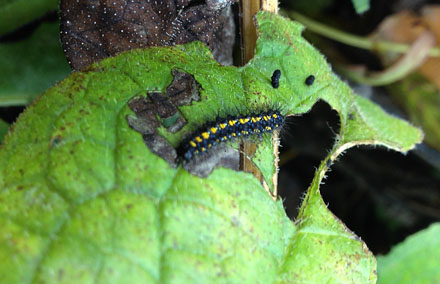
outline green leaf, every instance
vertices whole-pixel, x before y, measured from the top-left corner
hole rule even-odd
[[[70,68],[64,56],[62,48],[59,39],[59,27],[58,23],[44,23],[28,38],[19,42],[0,44],[0,62],[2,62],[2,67],[0,70],[0,75],[2,78],[0,88],[0,106],[19,105],[24,105],[30,103],[45,90],[66,76],[70,73]]]
[[[378,283],[431,283],[440,283],[439,259],[440,251],[440,223],[433,223],[430,227],[412,235],[393,248],[389,254],[377,257],[378,265]]]
[[[304,200],[297,219],[297,231],[287,249],[287,255],[280,269],[278,283],[376,283],[376,262],[372,254],[364,243],[328,210],[319,193],[319,185],[327,168],[326,163],[322,163],[316,174]]]
[[[0,144],[1,142],[8,131],[9,127],[9,124],[6,122],[0,119]]]
[[[0,267],[0,283],[143,283],[194,282],[209,283],[342,282],[375,283],[375,260],[362,241],[346,228],[326,207],[319,194],[319,185],[330,165],[342,151],[359,144],[383,145],[401,151],[407,151],[420,141],[422,133],[405,122],[387,115],[377,106],[357,96],[331,72],[323,57],[301,37],[302,25],[268,13],[260,13],[257,17],[260,35],[254,59],[243,68],[221,66],[215,62],[207,47],[198,42],[181,46],[130,51],[94,64],[82,72],[76,72],[45,93],[23,113],[0,150],[0,259],[13,258]],[[192,74],[199,85],[200,99],[178,108],[188,123],[177,133],[168,132],[162,125],[157,131],[175,148],[184,136],[217,116],[279,107],[285,115],[296,115],[307,112],[319,100],[326,100],[341,116],[341,131],[334,147],[318,169],[295,225],[286,217],[281,201],[274,202],[256,178],[250,174],[217,167],[206,179],[192,175],[180,166],[176,168],[150,150],[139,133],[129,127],[127,119],[135,116],[127,104],[133,97],[143,97],[152,92],[166,93],[175,69]],[[269,187],[273,187],[272,178],[276,173],[271,135],[264,135],[252,160],[262,172]],[[269,82],[274,69],[281,69],[280,88],[274,89]],[[312,74],[317,78],[312,86],[305,85],[305,79]],[[237,148],[239,143],[229,143],[228,147]]]
[[[0,36],[12,31],[42,16],[48,12],[57,10],[59,1],[55,0],[0,0]]]
[[[370,0],[352,0],[353,5],[357,14],[361,14],[369,10],[370,8]]]

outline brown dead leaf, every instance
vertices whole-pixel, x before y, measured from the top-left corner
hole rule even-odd
[[[415,41],[425,32],[431,32],[435,37],[436,45],[438,46],[440,42],[440,5],[431,5],[425,7],[422,11],[421,16],[409,11],[403,11],[394,15],[387,17],[381,24],[374,35],[377,39],[390,41],[400,43],[412,44]],[[429,57],[419,68],[419,72],[425,76],[429,80],[440,90],[440,58]],[[385,65],[389,65],[396,60],[397,55],[388,53],[380,55]]]
[[[439,44],[440,42],[440,5],[429,5],[424,7],[421,11],[422,16],[423,20],[431,31],[434,33],[437,39],[437,44]]]
[[[209,47],[218,61],[223,64],[232,64],[232,49],[235,33],[230,6],[234,0],[207,1],[204,5],[198,1],[184,0],[144,0],[140,1],[128,0],[61,0],[61,40],[63,44],[65,54],[72,68],[78,70],[94,62],[127,50],[152,46],[167,46],[186,43],[197,40],[204,42]]]

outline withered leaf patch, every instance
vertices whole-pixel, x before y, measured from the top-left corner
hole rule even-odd
[[[73,70],[79,70],[94,62],[127,50],[152,46],[167,46],[186,43],[199,40],[209,46],[215,57],[221,64],[228,65],[232,63],[232,49],[234,37],[234,26],[230,6],[233,0],[213,1],[205,2],[185,0],[156,0],[61,0],[61,38],[66,56]]]
[[[158,134],[157,129],[161,124],[167,128],[167,130],[174,133],[181,129],[187,123],[177,110],[177,106],[189,104],[194,100],[199,101],[200,99],[199,88],[201,88],[192,75],[176,70],[172,70],[173,80],[167,88],[165,93],[155,92],[147,92],[147,96],[134,97],[128,104],[131,110],[135,113],[136,117],[127,116],[127,121],[131,128],[142,134],[144,141],[151,151],[163,158],[175,167],[177,155],[175,150],[163,137]]]

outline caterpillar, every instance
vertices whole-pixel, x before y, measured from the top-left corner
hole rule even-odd
[[[259,135],[272,132],[281,128],[284,122],[285,118],[278,110],[271,110],[255,114],[233,116],[229,116],[225,118],[219,118],[213,122],[209,122],[206,124],[187,139],[182,142],[178,149],[178,157],[185,163],[189,162],[194,157],[209,150],[209,149],[222,142],[228,141],[240,137],[246,137],[253,134]]]
[[[206,123],[204,127],[199,128],[195,133],[181,143],[178,148],[178,160],[187,163],[194,157],[209,150],[209,149],[222,142],[228,141],[240,137],[246,137],[253,134],[260,135],[264,133],[270,133],[281,128],[286,118],[277,110],[269,110],[262,112],[245,115],[231,116],[224,118],[218,118],[214,121]],[[274,89],[279,88],[279,80],[281,76],[281,71],[277,69],[273,73],[271,79],[271,84]],[[311,86],[315,80],[315,76],[309,75],[305,81],[306,85]]]

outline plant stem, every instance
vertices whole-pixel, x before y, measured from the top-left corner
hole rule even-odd
[[[396,43],[387,41],[376,40],[347,33],[317,22],[307,17],[296,12],[290,12],[289,16],[295,20],[305,25],[307,29],[318,34],[329,38],[336,41],[352,46],[364,49],[370,50],[387,51],[391,51],[399,53],[405,53],[409,50],[411,46],[407,44]],[[431,48],[429,52],[429,56],[436,57],[440,57],[440,48]]]
[[[253,58],[256,46],[257,37],[256,30],[253,20],[254,15],[261,10],[277,13],[278,9],[278,0],[240,0],[241,27],[242,45],[243,51],[241,64],[244,65]],[[256,153],[257,145],[249,141],[243,141],[240,146],[240,169],[246,172],[251,173],[258,179],[271,197],[275,200],[277,200],[277,172],[273,180],[273,186],[272,190],[265,180],[261,172],[248,157],[252,157]],[[273,146],[277,148],[274,152],[278,153],[278,144]],[[276,158],[275,161],[279,161]]]
[[[15,106],[21,106],[29,104],[30,102],[29,98],[20,94],[12,94],[10,95],[0,95],[0,107]]]

